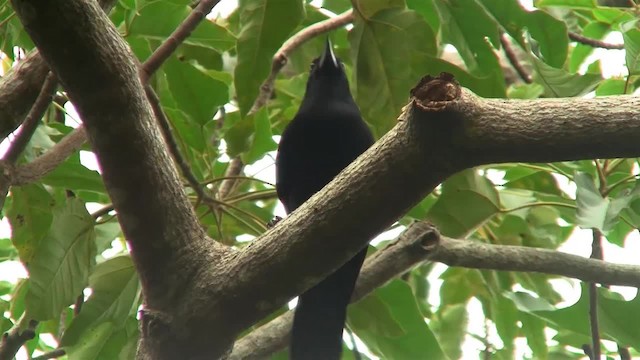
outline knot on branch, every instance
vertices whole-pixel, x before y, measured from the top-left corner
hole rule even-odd
[[[436,77],[429,75],[422,78],[418,83],[410,92],[414,104],[422,111],[438,111],[443,109],[447,103],[456,99],[461,95],[461,88],[459,84],[450,73],[443,72]]]
[[[422,230],[422,232],[416,239],[418,244],[419,243],[422,248],[429,252],[431,251],[439,245],[441,236],[439,232],[434,225],[430,224],[426,224]]]

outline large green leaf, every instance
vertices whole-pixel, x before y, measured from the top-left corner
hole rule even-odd
[[[536,71],[534,77],[536,81],[544,86],[547,96],[552,97],[574,97],[583,95],[593,90],[602,79],[601,75],[587,72],[583,75],[569,73],[565,70],[560,68],[555,68],[547,64],[536,57],[532,56],[532,63]]]
[[[640,321],[640,296],[636,296],[632,301],[621,300],[619,295],[614,294],[599,286],[598,291],[598,318],[601,334],[604,339],[613,340],[617,342],[622,346],[632,347],[640,351],[640,329],[637,325]],[[515,293],[519,300],[516,304],[520,310],[530,313],[546,321],[555,328],[568,330],[583,335],[590,336],[588,284],[582,283],[582,294],[578,302],[569,307],[561,309],[555,309],[542,301],[524,293]]]
[[[249,111],[258,94],[260,85],[265,79],[270,71],[272,57],[284,41],[302,20],[304,14],[303,2],[299,0],[239,0],[241,32],[238,37],[236,48],[237,52],[237,61],[234,80],[238,105],[243,116]]]
[[[623,33],[623,37],[625,45],[626,54],[625,58],[626,62],[626,65],[630,75],[636,75],[640,74],[640,30],[634,27]]]
[[[277,148],[276,144],[272,138],[271,128],[266,109],[262,108],[256,113],[238,120],[238,113],[234,113],[236,119],[234,125],[226,132],[225,137],[227,144],[227,153],[231,156],[243,155],[243,161],[249,164],[259,160],[264,154]]]
[[[132,21],[129,27],[127,36],[141,37],[150,40],[165,41],[177,27],[181,24],[191,11],[188,5],[189,2],[175,3],[168,1],[150,1],[135,12],[136,16]],[[233,47],[235,39],[227,30],[211,21],[206,20],[201,22],[195,30],[185,40],[186,44],[206,47],[220,51],[226,51]]]
[[[212,119],[218,108],[228,102],[229,98],[229,89],[227,84],[223,81],[216,78],[212,77],[208,71],[203,71],[199,68],[188,63],[180,61],[176,57],[171,57],[165,64],[164,71],[167,77],[168,86],[178,107],[188,116],[191,121],[201,125],[206,123]]]
[[[12,230],[12,241],[20,256],[21,260],[24,264],[30,263],[41,241],[49,231],[53,218],[51,212],[54,205],[54,200],[46,190],[41,185],[32,184],[11,188],[11,205],[7,212],[8,217]]]
[[[447,25],[441,28],[444,42],[454,45],[471,73],[477,75],[486,75],[491,74],[501,69],[493,48],[499,48],[500,42],[498,27],[486,10],[475,0],[451,0],[447,1],[434,1],[442,22]]]
[[[436,53],[436,41],[432,30],[422,17],[414,11],[396,8],[382,10],[369,18],[356,17],[354,28],[349,35],[354,67],[355,87],[355,97],[364,117],[372,126],[376,137],[380,137],[394,125],[401,110],[408,100],[409,91],[424,74],[418,71],[414,65],[425,60]]]
[[[28,312],[31,318],[38,320],[47,320],[59,315],[61,310],[74,302],[86,286],[89,274],[95,263],[95,243],[94,220],[85,209],[84,204],[78,199],[72,198],[63,206],[54,209],[51,228],[37,249],[32,260],[27,265],[30,287],[25,300]]]
[[[603,198],[600,193],[592,177],[585,173],[580,172],[575,175],[574,180],[577,187],[576,195],[577,211],[577,221],[579,226],[589,229],[594,228],[606,232],[613,228],[619,220],[619,216],[622,211],[628,207],[631,201],[640,196],[640,186],[632,191],[626,191],[613,198],[609,197]]]
[[[500,211],[500,204],[498,194],[490,181],[479,175],[474,169],[461,172],[448,179],[442,186],[442,192],[438,200],[431,208],[428,213],[427,219],[437,226],[443,235],[454,237],[464,237],[468,235]]]
[[[564,65],[568,50],[567,28],[565,23],[546,12],[538,10],[532,11],[526,11],[518,0],[481,0],[483,4],[491,14],[514,39],[525,48],[525,32],[528,32],[535,41],[539,47],[541,56],[548,65],[559,68]]]
[[[377,297],[376,301],[365,301],[360,310],[366,313],[368,318],[364,321],[355,321],[350,323],[356,333],[374,353],[381,355],[385,359],[396,359],[400,360],[409,359],[424,359],[435,360],[448,358],[442,351],[436,338],[423,319],[410,288],[405,282],[394,280],[385,286],[376,290],[370,297]],[[359,306],[355,303],[354,308]]]
[[[82,351],[82,344],[91,344],[86,338],[92,328],[97,328],[101,323],[108,322],[112,325],[111,329],[115,331],[124,327],[128,318],[136,313],[140,292],[139,282],[135,268],[129,256],[120,256],[108,260],[98,265],[89,280],[89,284],[93,291],[92,294],[84,305],[80,314],[74,318],[70,326],[65,332],[61,342],[62,346],[73,346],[75,351]]]
[[[84,190],[104,194],[106,193],[102,179],[98,172],[87,168],[80,163],[80,158],[78,154],[74,154],[41,179],[43,183],[49,185],[77,191]]]

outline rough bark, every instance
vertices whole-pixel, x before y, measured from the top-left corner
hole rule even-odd
[[[44,83],[46,75],[49,71],[49,67],[43,60],[37,49],[34,49],[11,70],[4,77],[0,78],[0,140],[2,140],[17,128],[22,122],[34,103]],[[100,0],[99,2],[105,12],[109,12],[115,4],[116,0]]]

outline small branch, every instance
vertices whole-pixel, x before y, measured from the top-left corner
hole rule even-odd
[[[152,76],[177,48],[206,17],[220,0],[201,0],[189,15],[140,67],[140,78],[143,84],[147,83],[148,79]]]
[[[216,198],[220,200],[224,200],[232,191],[235,186],[240,175],[243,170],[244,165],[242,161],[239,157],[234,157],[236,158],[232,158],[228,165],[224,175],[225,180],[222,181],[219,188],[217,192]]]
[[[505,33],[502,33],[500,37],[501,44],[504,50],[504,52],[508,60],[520,77],[525,83],[530,84],[533,82],[531,75],[524,67],[521,63],[514,51]]]
[[[265,105],[270,98],[274,88],[275,79],[280,71],[287,63],[289,54],[307,41],[321,34],[345,25],[353,21],[353,10],[349,10],[335,17],[315,23],[301,30],[286,41],[275,54],[273,58],[271,72],[267,78],[262,84],[260,88],[260,92],[248,114],[253,114]]]
[[[108,204],[91,214],[92,217],[96,220],[103,216],[107,215],[110,212],[114,210],[113,204]]]
[[[589,314],[592,343],[592,359],[600,359],[601,350],[600,345],[600,339],[598,315],[598,301],[597,284],[592,281],[589,285]],[[602,241],[602,233],[596,229],[592,229],[592,252],[590,258],[596,260],[603,260]],[[600,183],[601,193],[606,187],[606,177],[603,177],[601,184]]]
[[[49,72],[39,94],[25,119],[19,132],[4,156],[4,160],[9,162],[15,164],[19,156],[26,148],[33,134],[37,128],[41,119],[52,100],[57,86],[57,80],[54,74]]]
[[[189,166],[188,162],[184,159],[172,134],[170,127],[170,123],[161,105],[159,98],[151,86],[147,84],[144,88],[152,109],[169,150],[178,166],[191,187],[196,193],[198,197],[198,202],[210,197],[204,192],[204,188],[196,178]]]
[[[24,185],[33,182],[37,180],[56,168],[59,164],[65,161],[69,156],[80,148],[87,140],[87,136],[84,127],[80,126],[70,133],[48,151],[30,163],[21,166],[16,169],[12,179],[12,185]]]
[[[0,360],[9,360],[13,359],[21,347],[28,341],[35,337],[35,329],[38,323],[34,320],[30,321],[26,329],[21,330],[20,321],[10,330],[2,335],[2,339],[0,341]]]
[[[36,357],[33,357],[32,360],[44,360],[56,358],[66,355],[66,353],[64,349],[56,349],[49,352],[48,352]]]
[[[583,36],[574,32],[568,32],[569,38],[573,41],[586,45],[593,47],[614,50],[620,50],[624,49],[624,44],[613,44]]]

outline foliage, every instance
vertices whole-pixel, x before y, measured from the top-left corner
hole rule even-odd
[[[594,91],[599,97],[634,92],[635,77],[603,79],[600,63],[591,61],[592,46],[569,43],[568,31],[599,40],[615,30],[624,36],[628,74],[635,76],[640,72],[640,40],[634,9],[599,7],[592,1],[536,1],[537,10],[526,10],[515,0],[381,0],[355,2],[353,26],[337,28],[329,35],[351,78],[352,93],[377,138],[393,127],[411,88],[422,75],[451,72],[461,84],[481,96],[522,98],[583,96]],[[58,343],[71,359],[128,359],[133,357],[138,334],[136,314],[141,301],[139,284],[116,220],[110,216],[96,221],[84,206],[110,203],[99,173],[84,166],[75,154],[38,182],[12,188],[3,212],[12,228],[11,239],[0,239],[0,265],[22,263],[30,275],[25,279],[0,282],[0,327],[4,333],[26,312],[40,321],[35,338],[24,346],[29,355],[51,351]],[[173,134],[194,175],[214,193],[222,182],[230,158],[239,157],[254,170],[272,163],[277,137],[298,108],[305,88],[308,65],[320,51],[324,36],[314,38],[297,48],[275,83],[275,96],[259,112],[248,114],[279,46],[297,31],[351,8],[349,0],[324,0],[323,11],[304,0],[242,0],[230,15],[203,22],[156,73],[152,82],[171,121]],[[366,345],[369,353],[384,359],[458,359],[466,342],[477,352],[490,352],[496,359],[533,358],[582,358],[581,345],[590,342],[587,287],[582,285],[580,300],[566,306],[556,284],[569,282],[546,275],[484,271],[423,264],[374,292],[350,308],[349,327]],[[602,231],[608,243],[623,247],[629,234],[640,225],[640,206],[636,159],[594,160],[548,164],[506,164],[465,171],[454,176],[399,220],[399,225],[425,219],[435,223],[444,235],[494,244],[520,245],[556,249],[563,245],[577,227]],[[263,233],[277,206],[273,185],[259,179],[259,170],[245,176],[221,201],[220,211],[212,212],[201,203],[196,211],[212,239],[241,248],[247,237]],[[192,0],[120,0],[110,16],[140,61],[144,61],[190,13]],[[614,292],[600,287],[601,338],[630,347],[633,355],[640,351],[640,333],[637,329],[639,297],[627,302]],[[4,72],[16,61],[16,46],[26,51],[34,47],[6,1],[0,8],[0,37]],[[58,121],[59,109],[51,109],[21,160],[27,163],[56,144],[72,128]],[[533,74],[533,84],[505,83],[505,68],[499,59],[501,34],[506,32],[522,55],[521,60]],[[463,62],[452,63],[442,58],[453,45]],[[439,287],[429,283],[436,271],[440,271]],[[614,357],[617,348],[606,345],[604,353]],[[481,314],[468,311],[474,303],[482,308]],[[196,204],[196,193],[188,187],[190,197]],[[56,343],[42,337],[48,333]]]

